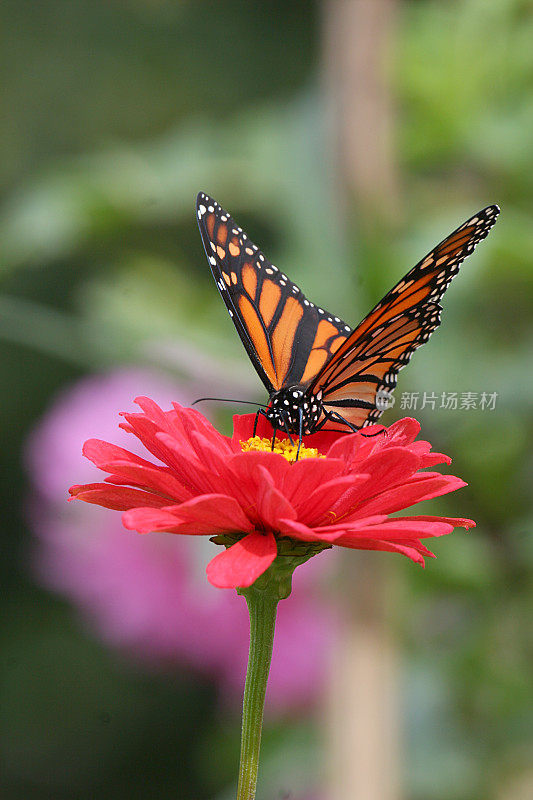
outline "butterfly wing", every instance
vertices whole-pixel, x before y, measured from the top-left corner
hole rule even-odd
[[[343,343],[311,384],[309,391],[313,393],[321,391],[326,416],[338,413],[353,426],[358,428],[374,423],[386,408],[388,396],[396,386],[398,372],[407,364],[415,350],[427,341],[432,332],[439,326],[441,308],[439,301],[462,262],[487,235],[499,213],[499,206],[493,205],[485,208],[465,222],[438,245],[407,274],[372,310]],[[338,426],[339,422],[328,419],[322,427]]]
[[[351,328],[338,318],[332,316],[309,301],[295,284],[272,264],[226,211],[208,195],[199,192],[197,199],[197,216],[203,243],[213,276],[230,315],[253,364],[270,395],[277,390],[290,386],[306,387],[316,376],[351,332]]]

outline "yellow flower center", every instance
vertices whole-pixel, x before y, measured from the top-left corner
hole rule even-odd
[[[243,452],[256,451],[272,452],[280,454],[290,462],[295,462],[298,449],[298,444],[297,440],[293,445],[288,439],[280,439],[276,438],[273,450],[272,449],[272,440],[256,436],[244,441],[239,441]],[[298,457],[299,460],[307,458],[326,457],[319,453],[317,449],[306,447],[302,444]]]

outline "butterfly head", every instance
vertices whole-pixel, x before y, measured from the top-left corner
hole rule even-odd
[[[287,430],[291,433],[299,433],[301,424],[302,433],[307,434],[312,433],[315,429],[323,411],[321,399],[317,396],[307,394],[298,386],[284,388],[272,394],[270,399],[270,403],[266,411],[266,415],[272,425],[281,430]]]

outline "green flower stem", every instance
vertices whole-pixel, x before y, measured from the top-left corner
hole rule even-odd
[[[237,592],[246,598],[250,619],[250,643],[248,664],[244,692],[240,759],[237,800],[255,800],[265,696],[272,655],[276,613],[279,600],[288,598],[291,593],[292,575],[296,567],[331,545],[318,545],[292,540],[287,537],[278,537],[277,542],[278,555],[268,569],[249,588],[238,588]],[[225,534],[211,538],[213,542],[230,548],[236,539]]]
[[[265,695],[271,662],[278,597],[271,593],[252,587],[239,591],[245,598],[248,606],[250,619],[250,639],[249,656],[244,693],[239,774],[237,800],[255,800]]]

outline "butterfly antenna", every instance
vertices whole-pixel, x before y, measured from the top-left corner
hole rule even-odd
[[[239,399],[231,398],[204,397],[203,397],[197,399],[191,403],[191,407],[200,402],[207,401],[230,402],[252,405],[258,407],[265,408],[266,404]]]

